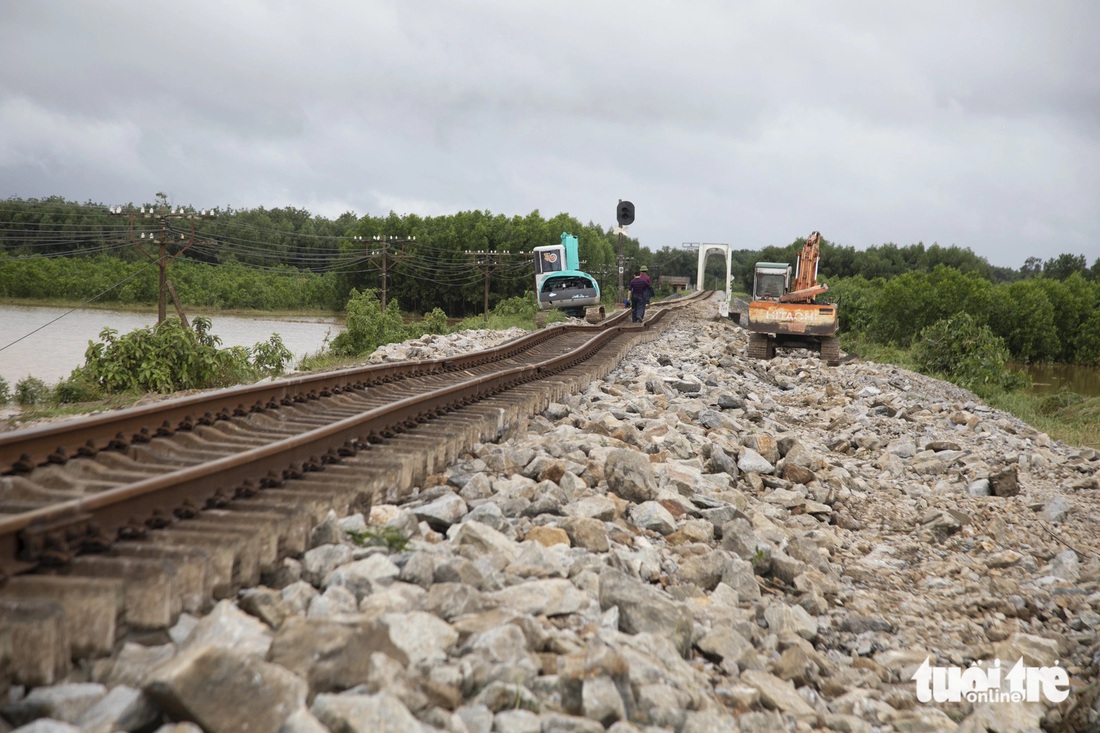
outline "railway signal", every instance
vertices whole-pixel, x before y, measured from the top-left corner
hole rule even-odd
[[[617,303],[622,302],[624,298],[623,285],[623,269],[624,265],[623,250],[623,240],[625,228],[634,222],[635,218],[635,208],[633,203],[627,200],[620,199],[618,203],[616,211],[617,221],[619,225],[618,232],[618,254],[617,258],[618,270],[618,284]]]
[[[633,203],[629,201],[620,200],[617,209],[617,221],[620,226],[628,226],[634,222],[635,218],[635,208]]]

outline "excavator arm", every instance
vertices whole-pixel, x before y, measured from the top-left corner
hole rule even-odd
[[[829,291],[828,285],[817,283],[817,273],[820,256],[820,233],[815,231],[811,233],[797,259],[796,273],[789,292],[778,298],[782,302],[812,302],[815,297]]]

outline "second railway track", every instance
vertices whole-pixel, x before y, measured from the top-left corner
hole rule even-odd
[[[106,655],[129,633],[163,633],[183,611],[197,612],[276,571],[281,558],[304,552],[312,527],[329,513],[368,509],[375,496],[398,502],[425,476],[441,469],[476,441],[497,439],[552,401],[609,372],[627,350],[661,329],[678,307],[699,300],[696,296],[654,309],[644,328],[615,317],[599,326],[556,326],[488,350],[453,358],[373,366],[213,392],[106,415],[0,435],[0,639],[0,691],[8,684],[49,685],[69,674],[74,660]]]

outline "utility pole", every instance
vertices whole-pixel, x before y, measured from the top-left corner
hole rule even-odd
[[[474,257],[474,262],[475,266],[483,276],[484,280],[484,319],[488,321],[490,282],[491,274],[501,266],[499,259],[510,255],[512,253],[491,251],[487,252],[478,251],[474,252],[467,250],[464,254]]]
[[[403,246],[400,252],[392,254],[389,250],[389,244],[399,244],[403,245],[407,242],[415,242],[417,237],[399,238],[392,236],[376,236],[370,239],[378,244],[381,249],[368,249],[366,252],[369,262],[380,269],[381,275],[381,308],[385,312],[387,301],[387,278],[391,260],[394,266],[410,255],[405,252]],[[351,238],[356,241],[362,241],[368,238],[360,236],[355,236]]]
[[[624,261],[624,237],[628,226],[635,221],[635,208],[632,202],[619,199],[616,211],[618,238],[618,283],[617,304],[622,303],[624,294],[623,285]]]
[[[162,207],[142,206],[137,214],[128,211],[130,227],[130,237],[136,247],[149,259],[158,265],[158,325],[167,318],[167,300],[170,295],[182,323],[188,328],[191,328],[182,307],[175,293],[173,285],[167,276],[167,266],[195,243],[195,218],[211,218],[217,215],[215,210],[202,210],[197,212],[190,207],[177,206],[174,210],[171,206]],[[158,242],[158,253],[155,257],[141,245],[134,236],[135,219],[140,215],[144,219],[155,220],[156,226],[153,231],[141,231],[140,239]],[[173,231],[171,221],[188,220],[190,225],[190,236],[181,231]],[[184,246],[172,256],[168,256],[168,242],[185,242]],[[123,215],[123,207],[117,206],[109,210],[112,215]]]

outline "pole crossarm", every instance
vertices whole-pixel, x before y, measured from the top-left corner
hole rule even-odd
[[[387,302],[388,274],[389,270],[407,258],[412,257],[413,253],[405,251],[404,244],[416,241],[416,237],[400,237],[385,235],[376,235],[371,237],[357,236],[350,237],[352,240],[366,242],[366,259],[372,265],[379,268],[381,275],[381,307],[384,312]],[[400,251],[393,251],[390,245],[398,245],[402,245]]]
[[[484,319],[488,321],[490,281],[492,273],[501,267],[505,258],[515,257],[516,253],[491,251],[465,251],[464,254],[473,258],[474,265],[482,275],[484,279]]]
[[[159,206],[142,206],[135,212],[129,207],[116,206],[109,210],[112,215],[128,215],[130,238],[134,246],[151,261],[156,262],[158,269],[158,325],[167,318],[167,300],[170,295],[183,323],[189,324],[167,276],[167,266],[195,244],[195,220],[212,218],[217,215],[216,209],[200,210],[189,207],[163,205]],[[140,218],[156,224],[148,231],[142,231],[140,237],[135,237],[135,222]],[[188,221],[190,226],[190,235],[184,232],[173,230],[172,225],[176,221]],[[142,246],[141,240],[156,242],[158,249],[157,256],[151,253]],[[184,242],[183,247],[170,256],[167,248],[171,242]]]

